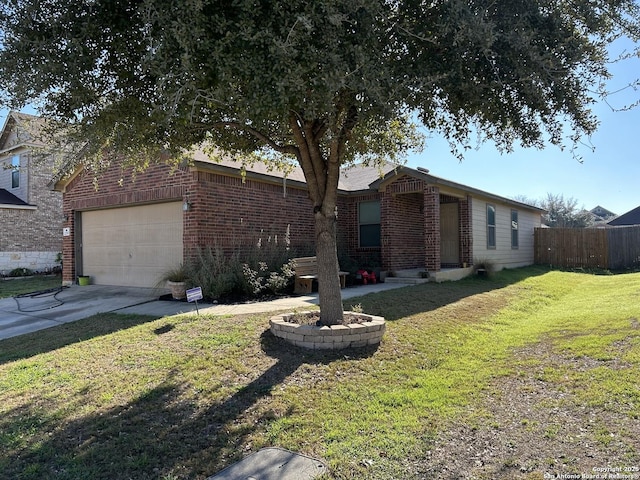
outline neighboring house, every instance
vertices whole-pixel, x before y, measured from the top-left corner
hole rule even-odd
[[[16,268],[28,268],[35,271],[48,271],[57,266],[58,255],[62,252],[62,195],[47,188],[54,171],[53,161],[49,158],[39,158],[37,151],[42,145],[37,138],[42,124],[40,118],[16,112],[10,112],[0,133],[0,274],[6,274]]]
[[[69,235],[64,237],[64,282],[71,283],[80,275],[90,275],[95,283],[150,287],[155,285],[163,272],[181,263],[200,248],[214,245],[230,253],[256,244],[258,238],[285,241],[293,248],[311,250],[314,246],[314,228],[312,210],[301,169],[295,169],[284,178],[282,173],[270,171],[263,165],[247,166],[245,175],[241,174],[240,163],[231,161],[213,162],[202,154],[197,154],[191,164],[176,170],[164,165],[156,165],[133,177],[130,172],[114,166],[97,179],[97,189],[92,175],[81,167],[55,183],[54,189],[63,193],[65,225]],[[470,273],[474,260],[491,260],[498,269],[532,264],[534,260],[534,228],[541,225],[541,209],[433,176],[425,170],[387,165],[382,169],[357,166],[344,171],[340,179],[338,209],[338,255],[364,267],[377,263],[383,270],[399,272],[408,269],[426,270],[437,279],[446,279],[451,268],[460,276]]]
[[[640,206],[627,212],[608,222],[608,226],[619,226],[640,225]]]
[[[589,211],[589,213],[592,219],[592,227],[599,228],[607,226],[607,223],[616,217],[616,214],[598,205],[594,208]]]

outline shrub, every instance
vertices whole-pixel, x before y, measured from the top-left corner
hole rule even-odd
[[[295,274],[293,260],[289,260],[277,268],[271,267],[265,262],[259,262],[258,268],[254,270],[247,264],[243,264],[243,274],[252,294],[258,296],[266,292],[272,294],[279,294],[285,292],[291,288]]]
[[[186,263],[185,272],[188,279],[188,283],[202,288],[203,296],[213,300],[219,300],[236,296],[242,296],[247,290],[240,261],[237,253],[227,256],[220,247],[207,247],[198,250],[196,256]]]
[[[27,268],[21,267],[13,269],[9,272],[9,276],[12,277],[19,277],[35,275],[33,271]]]
[[[185,268],[182,264],[177,267],[170,269],[166,271],[162,274],[161,279],[159,283],[163,286],[167,281],[176,282],[186,282],[188,279],[188,275]]]
[[[487,277],[492,276],[495,271],[495,266],[492,260],[486,259],[474,259],[474,263],[473,267],[474,273],[478,275],[482,272],[482,276]]]
[[[298,256],[290,246],[288,230],[286,234],[279,239],[277,235],[271,234],[265,237],[263,231],[254,245],[246,251],[246,256],[243,265],[243,272],[248,294],[255,296],[259,296],[266,293],[274,295],[284,293],[293,290],[293,281],[295,274],[292,258]]]
[[[288,241],[280,239],[276,236],[270,235],[265,238],[260,237],[250,246],[240,246],[236,252],[227,255],[221,247],[216,246],[201,248],[185,265],[185,271],[189,284],[201,287],[205,298],[215,300],[225,300],[257,297],[266,294],[280,294],[293,290],[294,271],[291,258],[296,256],[290,246]]]

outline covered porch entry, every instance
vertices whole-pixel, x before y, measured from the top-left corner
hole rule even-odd
[[[380,184],[381,200],[381,258],[383,269],[398,273],[411,271],[419,274],[426,271],[431,279],[457,279],[469,273],[464,271],[472,266],[472,241],[471,196],[466,194],[428,182],[427,179],[404,175]],[[464,270],[454,274],[451,270]]]

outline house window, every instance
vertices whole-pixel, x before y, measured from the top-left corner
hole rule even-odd
[[[486,214],[487,222],[487,249],[496,249],[496,210],[495,205],[487,204],[487,216]]]
[[[381,234],[380,211],[380,201],[369,201],[359,203],[359,243],[360,247],[381,247]]]
[[[20,188],[20,155],[14,155],[12,159],[12,166],[11,173],[12,177],[11,183],[12,181],[12,188]]]
[[[511,247],[516,250],[519,246],[518,227],[518,210],[511,210]]]

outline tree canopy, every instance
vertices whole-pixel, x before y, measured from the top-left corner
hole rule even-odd
[[[398,123],[414,111],[429,129],[437,130],[455,142],[466,142],[470,124],[499,145],[507,148],[517,139],[524,145],[542,145],[547,134],[551,143],[561,143],[563,122],[568,122],[574,133],[591,133],[597,124],[588,109],[601,80],[607,78],[607,44],[619,35],[638,36],[637,4],[630,0],[587,1],[461,0],[425,2],[403,1],[255,1],[87,0],[73,1],[7,0],[1,8],[0,86],[7,104],[17,107],[36,101],[46,116],[79,124],[81,133],[99,143],[109,140],[111,148],[145,149],[154,144],[177,149],[209,137],[227,149],[251,150],[266,145],[282,150],[295,142],[291,116],[315,123],[316,133],[329,141],[349,131],[348,149],[355,155],[389,154],[405,147],[398,135]],[[381,134],[385,139],[371,144]]]
[[[141,162],[156,157],[161,150],[174,154],[205,141],[228,152],[275,152],[296,158],[306,175],[316,220],[318,237],[331,237],[340,164],[356,159],[394,159],[420,142],[412,121],[417,118],[429,131],[439,132],[462,151],[473,129],[505,150],[518,141],[525,146],[559,145],[595,131],[598,122],[589,109],[609,75],[607,45],[620,36],[639,39],[638,4],[632,0],[431,0],[328,0],[322,1],[214,0],[5,0],[0,9],[0,104],[15,108],[35,103],[43,115],[56,120],[85,147],[86,158],[99,157],[107,151]]]
[[[594,215],[583,207],[578,207],[578,200],[572,197],[565,198],[563,194],[559,194],[547,193],[546,197],[539,199],[531,199],[524,196],[520,196],[514,199],[527,204],[539,207],[545,210],[542,216],[542,220],[543,224],[549,227],[564,228],[584,228],[593,226],[594,222]]]

